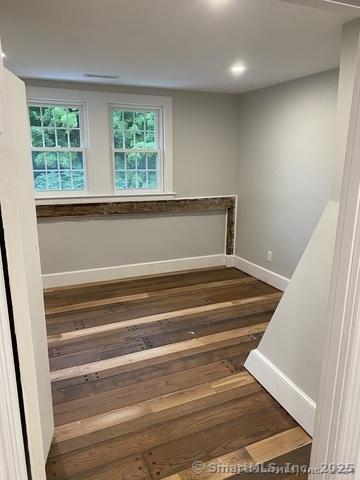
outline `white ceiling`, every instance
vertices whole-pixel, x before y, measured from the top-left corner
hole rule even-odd
[[[275,0],[14,0],[0,0],[0,32],[8,68],[22,77],[84,81],[83,73],[112,74],[120,76],[116,81],[87,80],[92,82],[176,88],[237,93],[297,78],[337,67],[339,63],[342,24],[358,16],[351,12],[341,13]],[[236,78],[229,73],[230,66],[239,60],[247,66],[246,73]]]

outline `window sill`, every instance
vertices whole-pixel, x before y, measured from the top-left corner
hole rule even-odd
[[[176,196],[175,192],[160,192],[155,193],[132,194],[112,195],[72,195],[66,196],[62,195],[57,197],[53,196],[46,197],[44,196],[35,198],[36,205],[43,205],[66,204],[82,203],[105,202],[109,202],[136,201],[167,200],[172,199]]]

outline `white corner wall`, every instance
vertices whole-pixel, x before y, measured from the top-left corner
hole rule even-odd
[[[3,116],[5,127],[6,148],[0,151],[0,200],[3,223],[16,336],[19,360],[19,364],[24,403],[31,469],[33,480],[45,480],[45,464],[52,438],[54,428],[44,308],[37,228],[33,189],[29,134],[28,129],[26,99],[24,83],[5,69],[4,84],[0,88],[4,87],[5,101]]]
[[[338,203],[330,201],[326,208],[281,300],[263,337],[257,350],[252,351],[244,367],[250,371],[308,432],[312,435],[320,375],[327,305],[338,215]]]

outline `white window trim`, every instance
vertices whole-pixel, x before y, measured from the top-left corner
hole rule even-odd
[[[31,106],[47,106],[58,105],[66,107],[75,107],[79,108],[80,118],[79,117],[80,131],[80,136],[82,140],[82,147],[67,148],[55,147],[33,147],[30,145],[32,151],[56,152],[69,150],[82,152],[83,154],[84,175],[85,179],[85,186],[84,190],[72,190],[35,191],[35,199],[50,198],[64,198],[71,197],[75,195],[88,196],[90,191],[89,186],[89,174],[87,150],[88,144],[87,113],[87,104],[84,102],[76,102],[69,100],[50,99],[29,97],[27,100],[27,109]],[[31,132],[31,128],[29,124],[29,131]],[[30,134],[30,143],[31,141],[31,133]]]
[[[109,104],[109,110],[111,130],[110,134],[112,167],[113,185],[113,191],[114,195],[121,196],[125,194],[134,196],[138,196],[140,194],[148,195],[155,194],[161,194],[165,191],[164,172],[165,168],[164,139],[164,116],[163,107],[148,106],[140,105]],[[135,152],[146,153],[150,151],[145,149],[118,149],[114,147],[112,113],[115,110],[144,111],[154,111],[158,112],[158,116],[157,135],[159,144],[157,149],[150,149],[158,154],[159,164],[159,173],[160,175],[159,188],[155,189],[126,189],[122,190],[116,188],[115,173],[115,165],[114,156],[115,152]]]
[[[87,191],[45,192],[40,195],[36,192],[35,196],[37,204],[74,203],[149,200],[174,198],[176,194],[173,190],[173,150],[172,127],[172,98],[164,96],[131,94],[86,90],[63,89],[50,87],[32,87],[27,87],[28,102],[52,104],[74,105],[83,106],[83,136],[86,153],[86,169]],[[163,190],[158,192],[138,190],[134,192],[115,190],[113,170],[112,147],[112,125],[110,121],[109,105],[161,109],[163,113],[163,149],[164,154],[163,175]],[[96,131],[99,123],[101,125],[100,132]]]

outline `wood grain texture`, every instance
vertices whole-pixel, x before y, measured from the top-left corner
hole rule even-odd
[[[72,302],[56,306],[47,306],[45,311],[47,316],[60,313],[73,311],[90,309],[101,306],[133,301],[145,299],[150,297],[155,298],[162,296],[176,295],[180,293],[222,287],[227,285],[232,286],[240,284],[250,284],[256,282],[257,280],[250,276],[241,278],[202,283],[198,284],[194,284],[145,292],[141,293],[136,293],[120,296],[112,296],[109,294],[104,298],[99,298],[98,300],[78,301],[73,295]]]
[[[191,466],[194,461],[225,460],[231,463],[262,462],[275,458],[308,463],[308,438],[295,422],[254,379],[243,367],[250,350],[256,347],[281,297],[280,292],[234,269],[218,268],[127,280],[107,282],[50,291],[45,293],[49,334],[49,350],[56,429],[47,464],[47,478],[62,480],[145,480],[163,479],[182,480],[202,477],[192,477]]]
[[[82,329],[48,336],[48,340],[49,344],[58,342],[64,340],[69,340],[82,337],[86,337],[101,333],[110,332],[114,333],[119,330],[141,325],[154,323],[165,320],[169,320],[181,317],[230,308],[234,306],[253,304],[258,304],[262,302],[267,302],[273,300],[280,300],[282,293],[272,293],[274,294],[262,295],[257,297],[253,297],[238,299],[206,305],[178,310],[125,320]]]
[[[264,332],[269,323],[265,322],[257,325],[242,328],[203,337],[202,338],[185,341],[148,350],[145,350],[100,361],[59,370],[55,370],[50,373],[51,379],[54,382],[75,377],[120,367],[127,367],[133,369],[140,368],[145,364],[152,365],[164,362],[175,356],[178,358],[184,356],[191,355],[194,351],[199,352],[218,348],[221,346],[236,344],[239,338],[257,333]]]
[[[251,444],[240,449],[212,459],[204,463],[202,472],[195,473],[193,469],[191,468],[166,477],[165,480],[224,480],[229,478],[233,475],[230,471],[226,473],[214,473],[213,468],[214,464],[225,466],[232,468],[245,467],[250,465],[261,464],[285,454],[298,449],[310,443],[311,439],[301,427],[295,427],[293,428]]]
[[[236,202],[236,196],[220,197],[198,198],[145,201],[125,201],[117,202],[58,204],[52,205],[37,205],[36,210],[38,219],[51,218],[89,216],[125,215],[136,214],[153,214],[197,212],[222,210],[234,207]]]

